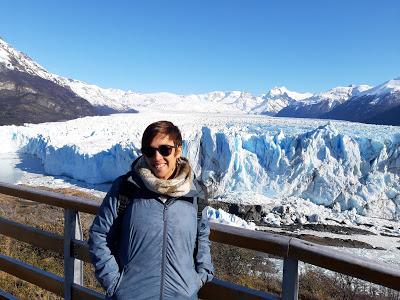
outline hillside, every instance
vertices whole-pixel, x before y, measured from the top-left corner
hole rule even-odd
[[[0,69],[0,125],[10,125],[8,124],[20,125],[24,123],[39,123],[53,121],[59,121],[73,119],[85,116],[89,116],[97,114],[95,110],[91,104],[68,89],[58,85],[51,81],[26,73],[15,70],[4,69]]]

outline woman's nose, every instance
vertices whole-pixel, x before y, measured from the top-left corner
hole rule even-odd
[[[159,152],[158,150],[155,152],[154,159],[158,160],[163,159],[163,157]]]

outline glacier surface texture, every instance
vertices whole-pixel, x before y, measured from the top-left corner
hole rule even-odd
[[[243,204],[265,204],[276,199],[298,199],[341,212],[347,211],[358,215],[398,221],[400,213],[400,127],[381,126],[344,122],[333,122],[317,120],[272,118],[265,116],[254,116],[211,114],[194,114],[189,117],[184,114],[168,114],[141,113],[115,115],[104,117],[90,117],[64,122],[19,126],[0,126],[1,153],[14,152],[33,154],[41,160],[47,174],[66,176],[89,183],[107,183],[129,170],[131,162],[140,154],[140,139],[146,126],[156,120],[169,119],[181,128],[184,140],[184,155],[188,157],[197,175],[206,183],[213,198]]]

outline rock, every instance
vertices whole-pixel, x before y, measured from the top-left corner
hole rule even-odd
[[[318,214],[314,214],[312,215],[311,215],[307,217],[308,221],[308,222],[313,223],[317,223],[321,221],[321,219],[319,215]]]

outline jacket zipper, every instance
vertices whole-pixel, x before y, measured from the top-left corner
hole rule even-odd
[[[167,214],[168,206],[170,203],[172,199],[168,199],[164,204],[163,213],[163,245],[162,252],[161,271],[161,276],[160,295],[160,300],[162,300],[164,295],[163,295],[165,276],[165,262],[166,250],[167,244],[166,246],[167,238]]]

